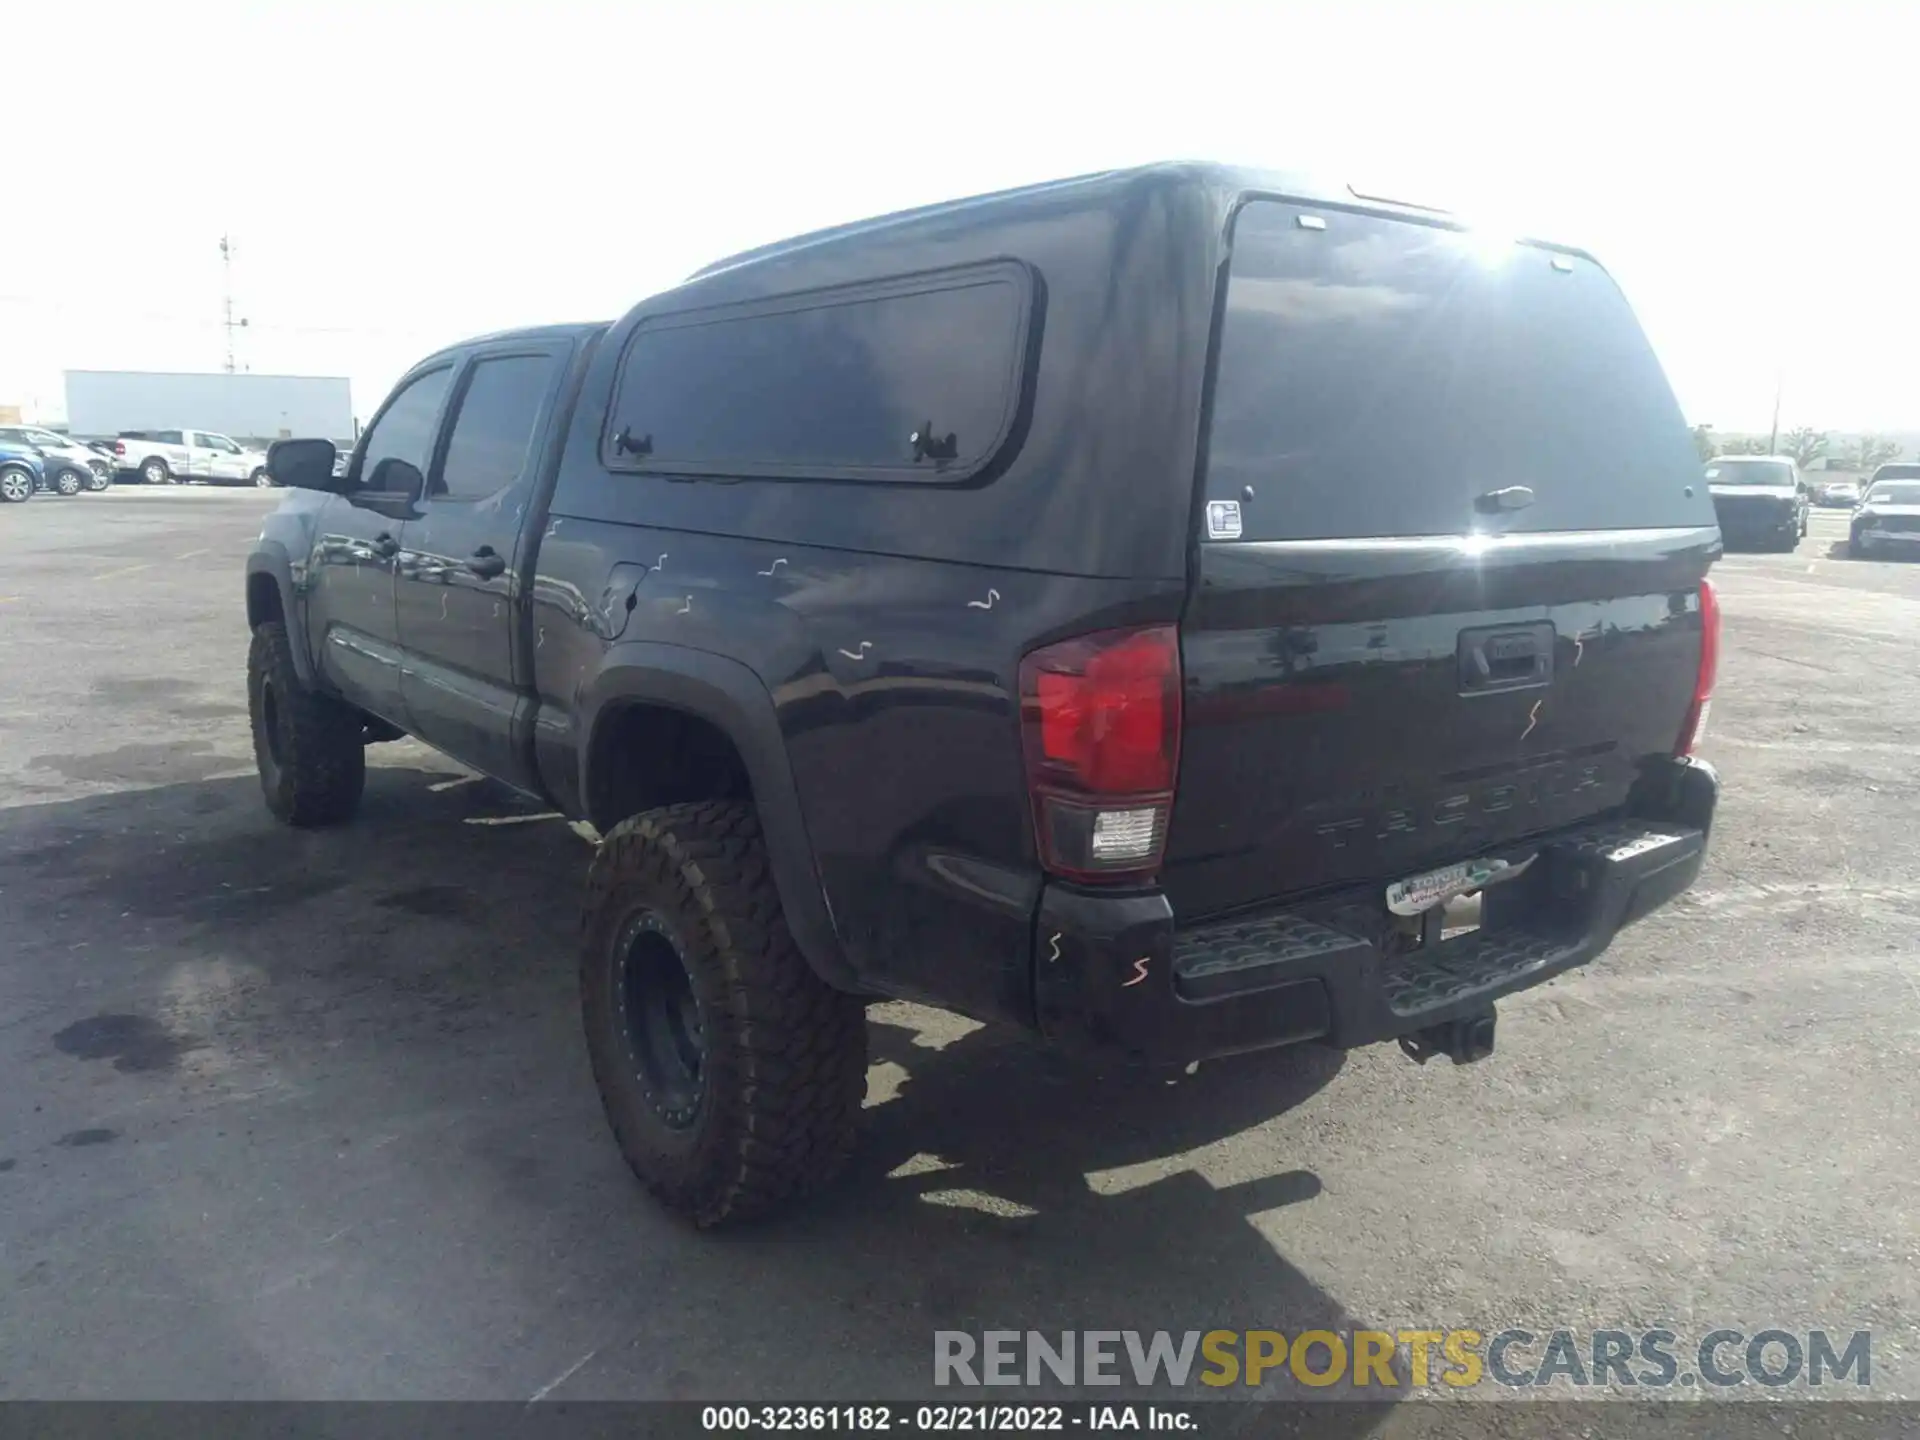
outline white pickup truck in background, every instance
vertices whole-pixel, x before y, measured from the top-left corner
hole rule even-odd
[[[225,435],[197,430],[122,431],[114,443],[116,469],[136,474],[148,484],[163,484],[200,480],[214,484],[250,484],[264,488],[272,485],[265,453],[243,447]]]

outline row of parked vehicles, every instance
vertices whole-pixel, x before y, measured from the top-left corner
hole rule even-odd
[[[118,477],[153,484],[204,483],[272,487],[265,453],[218,433],[196,430],[128,430],[111,439],[83,440],[37,426],[0,426],[0,501],[17,504],[40,492],[66,496],[108,489]]]
[[[1891,463],[1880,466],[1864,486],[1850,480],[1818,485],[1808,482],[1790,456],[1720,456],[1707,464],[1705,475],[1725,544],[1791,551],[1808,532],[1808,516],[1811,505],[1852,509],[1847,553],[1856,557],[1895,551],[1910,551],[1920,544],[1920,463]]]
[[[105,490],[113,484],[114,468],[112,457],[91,446],[43,428],[31,426],[0,426],[0,502],[20,503],[41,492],[70,497],[89,491]]]

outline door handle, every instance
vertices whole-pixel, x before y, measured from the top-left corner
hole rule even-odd
[[[383,558],[390,559],[397,555],[400,547],[397,541],[392,535],[383,533],[375,538],[371,547],[376,554]]]
[[[489,546],[482,546],[466,562],[467,568],[476,575],[485,579],[494,579],[504,574],[507,568],[507,561]]]

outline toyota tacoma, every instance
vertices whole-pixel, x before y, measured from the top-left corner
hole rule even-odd
[[[1614,280],[1580,249],[1479,236],[1444,214],[1291,177],[1174,164],[1084,177],[863,221],[731,256],[611,322],[524,330],[447,347],[404,376],[340,470],[327,440],[281,441],[268,463],[288,492],[247,562],[250,713],[268,808],[293,826],[346,821],[362,791],[365,745],[407,734],[595,829],[578,956],[587,1045],[612,1129],[633,1171],[668,1206],[705,1226],[769,1212],[823,1183],[852,1149],[865,1085],[865,1003],[897,996],[1032,1030],[1053,1044],[1179,1064],[1308,1040],[1475,1061],[1493,1048],[1495,1002],[1596,958],[1621,929],[1682,892],[1701,869],[1719,782],[1693,752],[1708,711],[1721,630],[1708,572],[1722,544],[1691,436],[1655,356]]]

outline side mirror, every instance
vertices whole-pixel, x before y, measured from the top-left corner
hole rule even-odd
[[[415,465],[396,457],[388,457],[379,461],[362,479],[362,485],[348,496],[351,504],[397,519],[413,518],[425,493],[425,476]],[[344,487],[344,480],[335,483]]]
[[[274,442],[269,448],[266,467],[276,482],[284,486],[341,494],[345,487],[344,477],[334,474],[336,451],[331,441],[320,439],[293,439]]]

